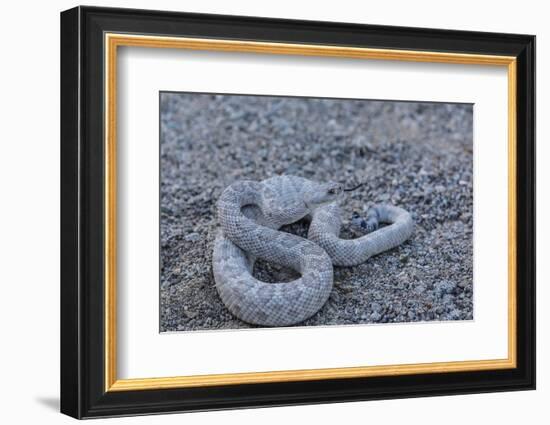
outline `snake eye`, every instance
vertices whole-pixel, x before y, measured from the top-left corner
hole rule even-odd
[[[332,195],[336,194],[336,190],[333,188],[329,189],[328,190],[328,194]]]

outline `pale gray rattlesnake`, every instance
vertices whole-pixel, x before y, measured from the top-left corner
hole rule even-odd
[[[330,295],[333,284],[333,265],[348,266],[360,264],[372,256],[395,247],[409,238],[413,230],[413,222],[409,213],[398,207],[387,205],[378,205],[369,210],[367,217],[369,227],[377,228],[379,222],[390,224],[356,239],[340,239],[341,217],[339,202],[344,190],[339,183],[319,183],[296,176],[276,176],[260,182],[252,181],[238,181],[225,189],[218,201],[218,217],[221,227],[215,242],[213,256],[213,271],[217,290],[223,302],[232,313],[245,322],[267,326],[286,326],[298,323],[312,316],[324,305]],[[291,282],[267,283],[254,278],[252,271],[256,258],[291,268],[300,273],[301,277]],[[311,218],[307,239],[278,230],[281,226],[295,222],[305,217]]]

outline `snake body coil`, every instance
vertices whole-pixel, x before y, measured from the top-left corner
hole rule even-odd
[[[333,284],[333,265],[351,266],[364,262],[371,256],[395,247],[409,238],[413,230],[413,223],[409,213],[400,208],[384,205],[373,208],[377,219],[390,225],[356,239],[348,240],[340,239],[341,215],[338,201],[343,191],[342,185],[335,183],[319,183],[297,176],[278,176],[260,182],[248,181],[236,182],[225,189],[218,201],[218,216],[221,228],[215,242],[213,257],[213,271],[217,289],[222,300],[233,315],[249,323],[267,326],[288,326],[305,320],[317,312],[325,303],[330,295]],[[256,258],[294,269],[302,276],[292,282],[266,283],[254,278],[252,271]],[[307,239],[278,230],[281,226],[295,222],[307,216],[312,217]]]

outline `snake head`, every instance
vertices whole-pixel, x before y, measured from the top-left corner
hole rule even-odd
[[[313,209],[333,202],[339,199],[343,193],[344,189],[342,184],[334,182],[329,182],[327,183],[318,183],[308,188],[304,196],[304,200],[308,209]]]

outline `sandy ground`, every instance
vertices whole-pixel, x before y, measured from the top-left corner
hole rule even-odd
[[[357,236],[349,224],[353,211],[363,214],[372,203],[390,203],[407,209],[413,216],[416,226],[414,236],[401,246],[351,268],[335,268],[335,285],[329,300],[319,312],[299,326],[473,319],[472,246],[472,105],[245,96],[161,93],[161,263],[160,330],[167,331],[246,328],[251,326],[232,316],[217,295],[211,269],[212,244],[217,230],[215,202],[225,187],[239,179],[261,180],[279,174],[293,174],[321,181],[338,181],[350,186],[364,181],[366,185],[348,194],[344,202],[345,220],[342,233],[346,237]],[[259,261],[254,274],[263,280],[273,282],[293,278],[295,273]],[[297,223],[285,230],[305,236],[306,223]]]

